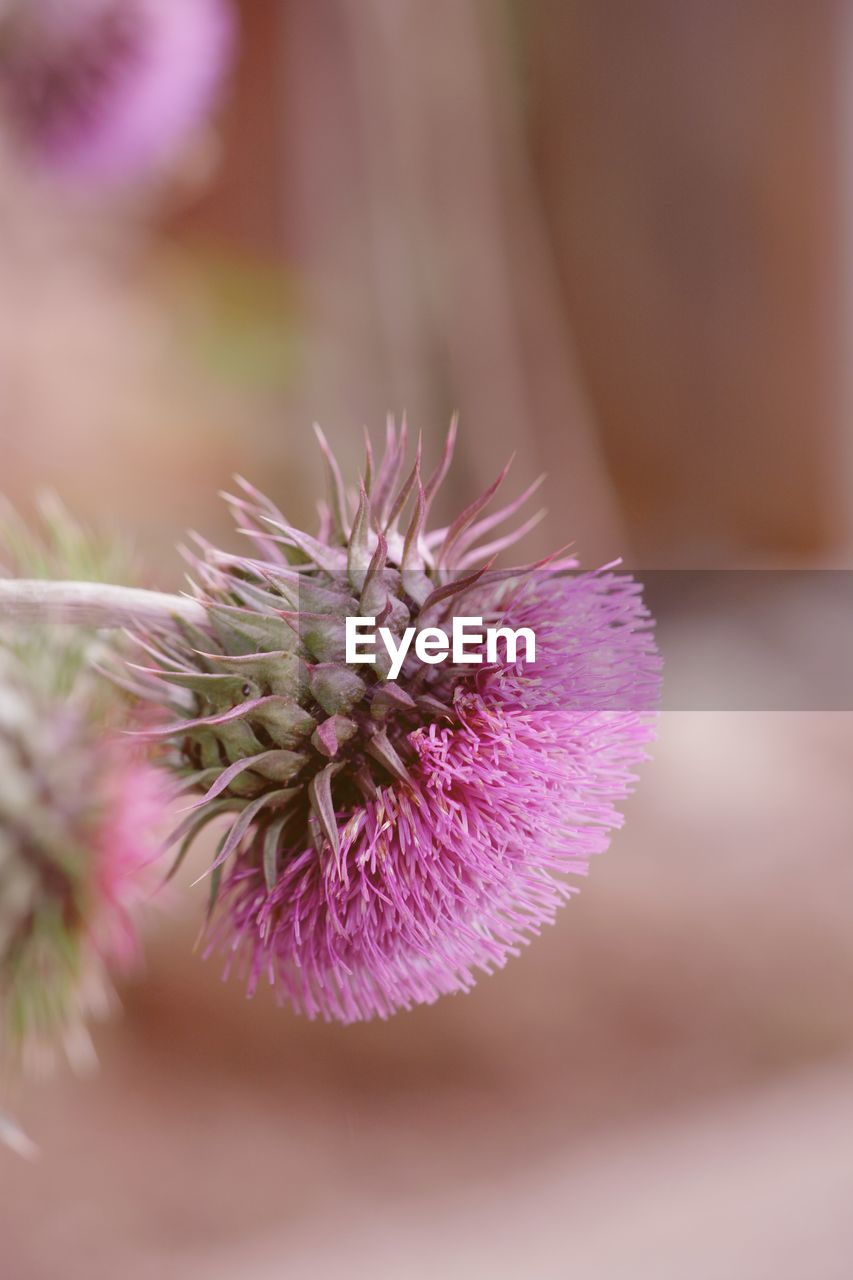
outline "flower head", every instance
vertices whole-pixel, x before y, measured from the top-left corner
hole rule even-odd
[[[234,16],[228,0],[15,0],[0,29],[0,96],[10,130],[27,152],[49,170],[86,183],[119,183],[143,177],[164,165],[204,120],[211,109],[229,61],[234,35]]]
[[[274,505],[246,484],[230,502],[254,549],[248,557],[229,555],[203,542],[191,559],[208,626],[181,634],[139,636],[153,662],[133,677],[135,692],[168,706],[172,722],[151,732],[190,791],[202,793],[179,832],[179,858],[207,822],[227,818],[211,873],[218,908],[209,943],[246,971],[250,992],[263,976],[304,1013],[349,1021],[388,1013],[472,986],[478,972],[493,970],[553,916],[589,863],[620,819],[614,803],[627,793],[653,727],[647,712],[657,697],[659,663],[637,586],[628,576],[614,573],[567,574],[576,562],[561,559],[503,571],[483,563],[526,530],[493,539],[492,530],[515,513],[529,493],[497,512],[484,514],[500,480],[447,528],[427,530],[428,512],[451,459],[453,430],[437,471],[424,483],[419,450],[405,479],[406,433],[391,427],[378,469],[369,449],[359,493],[348,495],[323,437],[332,497],[315,538],[292,527]],[[485,666],[429,663],[410,650],[395,681],[381,651],[369,667],[346,662],[345,618],[372,617],[399,638],[407,627],[447,627],[462,614],[536,633],[535,662],[501,649]]]
[[[108,1007],[111,973],[125,971],[138,956],[133,911],[155,885],[152,867],[162,848],[155,835],[166,804],[166,781],[121,731],[128,718],[120,698],[89,666],[98,649],[95,637],[59,627],[0,628],[0,1044],[6,1056],[36,1065],[51,1059],[59,1046],[78,1064],[91,1054],[85,1021]],[[8,516],[1,541],[16,566],[32,573],[48,568],[83,566],[91,573],[112,564],[55,509],[49,515],[53,536],[48,548],[29,538],[20,524]]]

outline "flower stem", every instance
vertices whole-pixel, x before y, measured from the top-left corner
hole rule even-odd
[[[200,603],[187,597],[128,587],[97,583],[46,580],[0,579],[0,623],[63,623],[98,628],[119,628],[131,625],[172,625],[181,620],[197,625],[204,625],[207,613]]]

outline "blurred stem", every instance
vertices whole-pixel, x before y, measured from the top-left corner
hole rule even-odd
[[[0,579],[0,622],[27,623],[63,623],[98,628],[119,628],[130,625],[173,624],[180,620],[201,626],[206,621],[206,611],[199,602],[183,596],[99,583],[16,579]]]

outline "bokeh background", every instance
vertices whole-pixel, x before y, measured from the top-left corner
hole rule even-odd
[[[118,201],[69,200],[7,156],[0,171],[0,487],[25,511],[50,487],[78,514],[133,540],[149,580],[177,588],[183,570],[173,547],[188,527],[233,542],[217,493],[237,470],[266,488],[297,524],[309,521],[323,481],[310,423],[319,420],[351,472],[358,463],[361,429],[405,408],[433,456],[452,411],[461,411],[461,449],[444,510],[478,493],[514,449],[516,485],[547,469],[548,520],[529,540],[533,552],[574,540],[585,565],[620,555],[639,568],[849,567],[853,466],[849,348],[853,309],[853,3],[836,0],[243,0],[241,53],[219,118],[167,184]],[[374,1025],[313,1026],[229,984],[191,951],[205,890],[188,883],[150,927],[146,973],[122,992],[125,1017],[98,1030],[100,1076],[22,1086],[15,1106],[43,1153],[32,1167],[0,1151],[0,1272],[12,1280],[275,1280],[285,1277],[544,1277],[847,1280],[853,1270],[853,787],[853,714],[800,709],[781,712],[669,710],[624,828],[556,928],[475,992]],[[771,628],[749,636],[753,663],[771,662],[801,613],[794,595]],[[697,622],[672,600],[669,644],[695,644]]]

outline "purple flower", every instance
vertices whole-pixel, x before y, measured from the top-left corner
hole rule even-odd
[[[156,835],[169,799],[164,775],[128,749],[128,740],[106,730],[84,698],[61,699],[33,686],[33,674],[0,650],[0,844],[0,1049],[36,1068],[51,1062],[60,1046],[76,1065],[85,1065],[92,1055],[86,1023],[108,1011],[114,975],[125,973],[138,959],[136,912],[158,885],[154,864],[163,851]]]
[[[405,433],[391,430],[379,469],[369,455],[359,495],[347,495],[335,460],[326,448],[332,500],[316,539],[291,527],[272,504],[249,487],[231,503],[256,549],[252,557],[231,556],[203,543],[195,564],[198,597],[208,609],[209,627],[176,640],[152,635],[140,637],[155,665],[135,676],[135,691],[169,706],[171,722],[151,734],[171,746],[168,761],[201,796],[179,833],[183,851],[206,822],[229,817],[214,863],[213,896],[219,903],[207,950],[222,949],[247,978],[250,993],[264,976],[298,1011],[347,1021],[380,1016],[471,987],[478,972],[492,972],[553,917],[594,855],[604,849],[652,732],[660,666],[637,585],[624,573],[567,574],[568,560],[499,571],[481,563],[517,536],[488,537],[529,495],[492,514],[483,514],[497,484],[445,529],[426,531],[428,510],[449,463],[453,435],[436,474],[424,484],[419,457],[404,481]],[[454,617],[471,616],[536,635],[536,660],[510,654],[503,640],[495,660],[479,665],[427,663],[411,649],[395,681],[382,654],[368,667],[345,661],[345,617],[373,617],[399,638],[407,626],[450,628]]]
[[[88,1023],[112,1010],[114,979],[127,974],[139,961],[138,916],[163,879],[155,866],[164,849],[157,835],[171,796],[167,778],[134,750],[111,716],[106,721],[104,699],[80,667],[76,644],[65,637],[56,644],[43,633],[29,628],[21,639],[35,654],[35,662],[19,658],[17,638],[0,635],[0,1063],[7,1069],[44,1073],[63,1055],[78,1069],[90,1067],[95,1059]],[[25,1158],[34,1158],[38,1149],[0,1106],[0,1142]]]
[[[83,183],[118,184],[142,178],[165,165],[209,114],[230,58],[234,35],[234,14],[227,0],[16,0],[0,31],[0,87],[8,127],[25,151],[51,172]]]
[[[127,703],[93,668],[104,656],[103,641],[95,633],[57,625],[5,625],[0,630],[0,1056],[37,1066],[51,1062],[60,1046],[78,1064],[92,1056],[86,1022],[108,1008],[112,978],[130,968],[138,954],[136,911],[163,879],[154,864],[164,851],[158,835],[173,789],[168,779],[143,756],[127,732],[131,725]],[[0,563],[22,574],[103,577],[122,570],[124,557],[113,547],[102,545],[78,528],[54,501],[44,501],[42,512],[47,537],[33,537],[12,511],[0,505]]]

